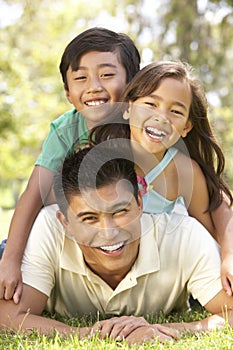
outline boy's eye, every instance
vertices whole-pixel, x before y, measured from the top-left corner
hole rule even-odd
[[[100,74],[101,79],[102,78],[106,78],[114,76],[116,74],[110,73],[102,73],[104,74]]]
[[[78,76],[77,78],[76,76],[74,80],[80,80],[78,81],[82,80],[85,80],[86,78],[86,76]]]

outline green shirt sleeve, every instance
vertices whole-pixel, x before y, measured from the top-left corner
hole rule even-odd
[[[67,112],[51,123],[49,133],[42,147],[42,151],[37,160],[35,165],[39,165],[44,167],[55,173],[57,172],[62,165],[65,158],[74,152],[77,142],[83,145],[87,143],[88,137],[88,131],[85,120],[84,116],[78,112],[75,109]]]

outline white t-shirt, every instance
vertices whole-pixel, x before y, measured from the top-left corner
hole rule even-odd
[[[114,290],[88,268],[83,259],[82,253],[77,243],[66,237],[63,229],[56,216],[57,205],[51,205],[41,210],[34,224],[29,237],[22,264],[23,279],[24,283],[35,288],[48,296],[47,310],[71,317],[101,313],[107,315],[153,315],[162,310],[165,314],[175,309],[179,309],[186,304],[188,294],[192,294],[203,305],[209,302],[222,288],[220,276],[220,268],[221,262],[218,244],[198,221],[190,217],[173,214],[161,214],[157,215],[143,214],[141,221],[142,231],[139,254],[132,268],[126,276]]]

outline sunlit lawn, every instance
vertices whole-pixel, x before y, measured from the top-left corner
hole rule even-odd
[[[12,333],[3,331],[0,332],[0,349],[18,349],[37,350],[41,349],[45,350],[72,349],[88,350],[117,349],[142,349],[160,349],[165,350],[169,349],[180,350],[215,350],[229,350],[233,348],[233,330],[227,326],[222,330],[216,330],[208,333],[192,334],[188,334],[182,335],[178,341],[162,344],[155,340],[153,344],[149,343],[145,343],[139,346],[133,345],[129,347],[126,342],[118,342],[109,339],[101,340],[96,336],[92,339],[87,339],[80,341],[77,336],[73,335],[66,337],[56,334],[49,336],[40,335],[36,332],[34,332],[29,335]],[[187,321],[195,320],[203,317],[207,314],[201,310],[181,315],[175,315],[165,318],[161,315],[157,318],[148,320],[151,322],[157,323],[173,321],[175,322],[184,319]],[[85,326],[89,324],[88,320],[82,319],[80,324],[76,319],[58,319],[74,326]]]

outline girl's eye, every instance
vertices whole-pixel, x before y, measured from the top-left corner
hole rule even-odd
[[[172,113],[182,116],[184,116],[183,112],[182,112],[178,110],[171,110]]]
[[[149,101],[145,102],[145,104],[152,107],[156,107],[156,104],[152,102],[147,102]]]

